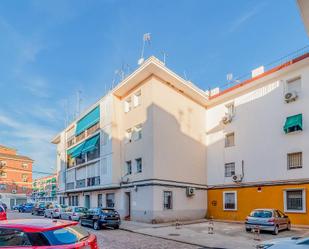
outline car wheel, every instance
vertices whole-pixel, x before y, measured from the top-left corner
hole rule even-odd
[[[83,226],[84,226],[84,224],[82,220],[80,220],[80,225]]]
[[[291,223],[289,222],[287,226],[287,230],[290,231],[291,229]]]
[[[99,221],[94,221],[93,225],[93,229],[96,230],[100,230],[100,226],[98,222]]]
[[[246,228],[246,232],[251,232],[251,228]]]
[[[275,226],[273,233],[273,235],[278,235],[279,234],[279,230],[278,226]]]
[[[114,228],[115,229],[119,229],[119,225],[115,225]]]

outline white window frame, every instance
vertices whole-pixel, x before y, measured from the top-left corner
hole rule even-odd
[[[226,211],[237,211],[237,206],[238,208],[237,201],[237,191],[223,191],[223,210]],[[233,209],[229,209],[225,208],[225,194],[230,194],[228,193],[233,193],[235,197],[235,208]]]
[[[173,197],[173,191],[169,190],[163,190],[163,204],[162,202],[163,206],[163,210],[166,211],[173,210],[173,206],[174,202]],[[164,203],[165,201],[165,192],[167,192],[171,193],[171,199],[170,208],[166,208],[164,204],[166,203]]]
[[[303,168],[303,152],[301,151],[296,151],[298,152],[293,152],[287,153],[287,169],[290,170],[299,169]],[[291,159],[289,159],[289,156],[295,155],[296,154],[300,154],[300,160],[301,164],[297,166],[292,166],[291,168],[291,165],[289,163]]]
[[[124,112],[127,113],[132,110],[132,101],[130,96],[129,98],[128,98],[124,100]]]
[[[233,163],[234,167],[234,174],[236,174],[236,163],[234,162],[227,162],[229,163],[225,163],[224,166],[224,177],[226,178],[231,177],[234,175],[232,174],[229,176],[226,175],[226,166],[228,165],[232,165]]]
[[[290,188],[288,189],[284,189],[283,193],[284,201],[284,212],[287,213],[306,213],[306,189],[304,188]],[[301,210],[293,210],[287,209],[287,192],[289,191],[302,191],[302,203],[303,209]]]
[[[133,96],[133,107],[135,108],[141,105],[141,92],[140,90],[136,92]]]
[[[125,175],[127,176],[132,174],[132,161],[131,160],[127,160],[125,163]],[[129,167],[129,162],[130,164],[130,173],[129,170],[127,169],[129,169],[128,165]]]
[[[131,142],[132,140],[132,136],[133,130],[134,129],[130,128],[126,130],[125,133],[125,142],[126,144]]]
[[[301,92],[302,84],[302,79],[301,75],[300,75],[293,77],[286,80],[285,83],[285,93],[292,91],[297,91],[295,92],[299,94]],[[299,89],[295,90],[291,89],[290,85],[291,86],[295,81],[299,80],[300,82]]]
[[[232,118],[235,114],[235,106],[234,102],[231,102],[225,105],[226,109],[226,114],[228,114],[232,116]]]
[[[136,173],[138,174],[143,172],[143,161],[141,157],[135,159],[136,169]],[[140,160],[140,165],[141,165],[140,169],[142,170],[138,171],[138,160]]]
[[[225,135],[225,148],[227,148],[235,146],[235,132],[230,132],[226,134]],[[228,144],[228,141],[227,143],[228,139],[228,136],[232,136],[233,134],[233,144]]]
[[[135,141],[140,140],[142,137],[142,128],[143,128],[142,124],[140,124],[136,125],[132,130],[132,133],[131,138]]]

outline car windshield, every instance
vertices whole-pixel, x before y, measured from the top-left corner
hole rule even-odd
[[[87,208],[81,207],[76,207],[75,210],[75,212],[87,212]]]
[[[267,210],[255,210],[251,212],[250,217],[261,218],[271,218],[272,216],[272,212]]]
[[[113,214],[113,215],[118,213],[114,210],[112,209],[102,209],[102,211],[101,209],[102,213],[107,214]]]
[[[0,212],[4,212],[4,209],[1,205],[0,208]]]
[[[80,227],[76,226],[71,226],[63,228],[54,230],[47,231],[43,233],[49,241],[51,245],[56,245],[73,244],[78,242],[88,237],[89,237],[89,233],[87,231]]]

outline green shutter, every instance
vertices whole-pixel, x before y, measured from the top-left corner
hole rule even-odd
[[[77,136],[87,129],[89,128],[98,122],[99,122],[100,118],[100,107],[98,106],[95,108],[81,119],[77,122],[75,133],[76,137]]]
[[[85,146],[83,148],[82,153],[86,153],[92,151],[96,149],[96,146],[99,139],[99,135],[97,135],[93,137],[87,140],[86,139]]]
[[[291,129],[297,128],[295,129],[297,130],[301,130],[303,129],[302,124],[302,114],[297,114],[299,115],[295,115],[293,116],[287,117],[284,127],[284,131],[285,133],[289,133]]]

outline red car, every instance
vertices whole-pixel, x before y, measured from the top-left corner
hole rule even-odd
[[[4,207],[0,205],[0,220],[7,220],[7,215]]]
[[[20,219],[18,220],[12,220],[0,221],[0,248],[19,249],[29,249],[27,248],[36,249],[98,249],[97,240],[96,236],[88,233],[88,232],[79,226],[77,226],[78,222],[40,219]]]

